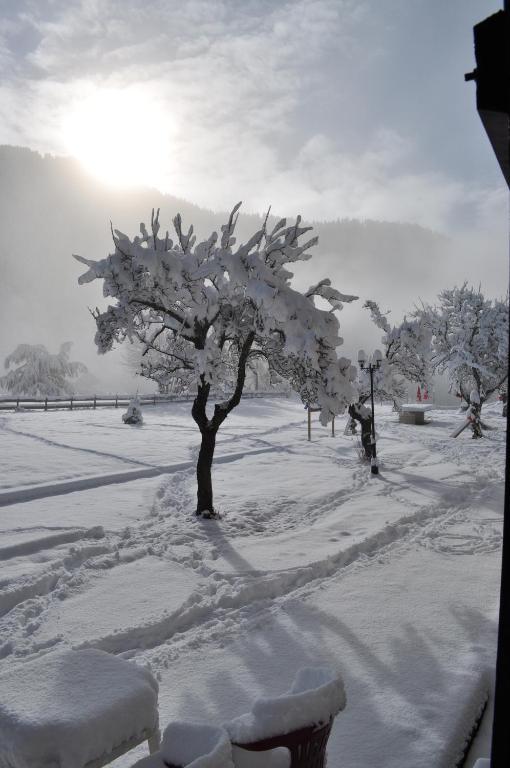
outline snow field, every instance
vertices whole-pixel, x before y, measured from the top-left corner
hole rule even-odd
[[[330,763],[363,768],[378,754],[381,766],[431,766],[450,766],[486,693],[495,640],[503,500],[504,432],[499,406],[484,408],[485,418],[499,428],[483,440],[473,441],[465,433],[455,441],[447,437],[462,417],[451,411],[433,411],[433,422],[424,426],[401,425],[387,406],[376,410],[380,475],[375,478],[357,456],[354,439],[343,435],[344,419],[338,419],[335,439],[314,420],[311,444],[306,441],[306,413],[298,402],[276,399],[244,401],[220,429],[213,481],[221,522],[195,519],[194,461],[199,440],[186,403],[144,408],[144,426],[138,429],[120,424],[121,410],[1,415],[0,439],[20,440],[27,465],[11,465],[14,481],[4,472],[4,488],[30,488],[30,463],[43,465],[46,487],[60,478],[61,464],[53,465],[52,446],[40,441],[51,426],[51,441],[73,456],[75,491],[0,507],[0,608],[0,666],[27,661],[54,648],[100,648],[149,665],[160,680],[160,714],[163,728],[170,719],[201,719],[217,724],[250,710],[255,695],[279,695],[288,689],[298,668],[323,662],[340,668],[346,685],[347,708],[336,720],[330,743]],[[104,455],[103,478],[110,473],[112,459],[160,466],[189,461],[189,467],[157,476],[80,491],[78,483],[90,473],[91,446]],[[142,747],[116,763],[126,767],[145,752]],[[80,429],[85,449],[80,454]]]

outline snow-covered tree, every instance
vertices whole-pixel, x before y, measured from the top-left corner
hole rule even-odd
[[[211,472],[217,431],[230,412],[239,404],[245,382],[246,368],[251,357],[263,355],[271,369],[288,380],[304,399],[311,390],[321,409],[321,420],[324,424],[343,411],[356,394],[352,383],[356,373],[348,359],[337,356],[336,348],[341,344],[338,320],[333,311],[358,297],[342,294],[332,287],[329,280],[322,280],[303,295],[291,287],[292,274],[284,265],[311,257],[305,252],[318,241],[316,237],[302,244],[301,237],[312,228],[300,226],[300,217],[289,227],[283,218],[269,233],[266,220],[246,243],[238,246],[234,235],[239,207],[238,203],[222,227],[220,238],[215,231],[207,240],[197,243],[191,227],[185,234],[179,214],[173,221],[177,237],[175,245],[168,232],[160,238],[159,212],[152,216],[150,233],[142,223],[141,235],[131,239],[117,230],[114,234],[115,252],[99,262],[77,257],[89,270],[78,279],[81,284],[97,279],[104,279],[104,294],[116,300],[103,313],[98,309],[93,313],[97,326],[96,343],[100,352],[106,352],[127,337],[140,339],[146,349],[164,357],[173,376],[181,376],[193,384],[196,395],[191,413],[202,435],[197,465],[197,513],[208,517],[214,514]],[[206,412],[211,389],[221,391],[230,380],[234,383],[233,395],[215,404],[212,416]],[[330,303],[330,311],[316,307],[314,297],[321,297]]]
[[[508,297],[504,300],[486,300],[480,290],[476,290],[465,283],[461,287],[445,290],[439,294],[437,306],[423,306],[417,313],[421,323],[426,324],[432,335],[432,364],[439,373],[447,372],[452,388],[456,389],[465,401],[471,402],[470,394],[473,389],[477,392],[481,407],[486,400],[503,386],[507,379],[508,369]]]
[[[87,368],[83,363],[70,361],[69,357],[72,342],[64,342],[57,354],[50,354],[44,345],[20,344],[5,360],[5,369],[16,366],[0,379],[0,386],[17,395],[24,395],[34,397],[43,397],[73,394],[74,388],[69,380],[87,372]]]
[[[383,395],[393,398],[395,402],[400,402],[405,397],[406,389],[406,381],[419,384],[429,384],[433,373],[431,341],[432,335],[428,326],[421,317],[409,320],[406,316],[399,325],[391,326],[387,318],[387,314],[382,313],[376,301],[367,300],[363,307],[369,310],[372,320],[384,333],[381,340],[384,346],[384,358],[377,378],[374,382]]]
[[[256,357],[250,357],[247,368],[248,385],[250,386],[252,391],[268,391],[273,388],[277,391],[277,385],[275,381],[271,381],[270,371],[267,361],[263,355]]]

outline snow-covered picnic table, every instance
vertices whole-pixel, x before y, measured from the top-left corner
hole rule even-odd
[[[158,749],[158,684],[149,671],[135,664],[95,649],[77,651],[51,652],[32,661],[13,665],[0,675],[0,768],[39,768],[43,766],[58,766],[62,768],[98,768],[145,740],[153,739],[152,747]]]
[[[426,411],[434,409],[434,405],[425,403],[412,403],[410,404],[404,404],[400,406],[399,420],[401,423],[414,424],[420,425],[425,423],[424,415]]]

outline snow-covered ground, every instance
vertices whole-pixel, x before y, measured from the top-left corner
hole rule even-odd
[[[485,420],[496,428],[477,442],[465,431],[455,440],[448,436],[464,417],[451,410],[432,411],[425,426],[402,425],[387,406],[376,408],[380,475],[374,477],[357,453],[355,438],[343,434],[345,417],[337,420],[335,437],[314,418],[311,443],[306,440],[306,413],[300,403],[283,398],[243,401],[219,431],[213,478],[220,522],[195,519],[194,465],[200,440],[186,402],[145,407],[142,427],[123,425],[119,410],[1,413],[2,474],[0,480],[0,670],[60,647],[99,648],[150,666],[160,682],[160,718],[163,726],[172,719],[203,719],[215,725],[248,711],[255,696],[286,692],[299,667],[325,663],[339,668],[346,684],[347,707],[336,719],[329,744],[330,765],[357,768],[377,763],[382,768],[452,768],[487,691],[495,652],[504,480],[504,425],[499,404],[484,408]],[[126,768],[145,753],[144,745],[115,763]]]

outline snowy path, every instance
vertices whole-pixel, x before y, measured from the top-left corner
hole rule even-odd
[[[194,519],[194,459],[197,447],[187,412],[158,413],[142,430],[117,429],[118,412],[106,414],[102,432],[97,423],[81,425],[85,436],[96,434],[97,450],[130,461],[138,455],[155,466],[126,471],[131,482],[110,482],[114,473],[104,472],[104,485],[86,488],[90,443],[81,464],[66,494],[23,500],[23,492],[38,492],[20,465],[11,465],[20,497],[0,510],[0,666],[29,658],[55,647],[96,647],[149,663],[161,679],[161,721],[177,716],[223,718],[241,712],[256,692],[285,690],[297,666],[318,658],[337,662],[346,678],[351,705],[336,723],[332,742],[339,758],[347,739],[352,760],[345,768],[366,766],[366,754],[357,751],[347,736],[369,717],[374,741],[385,740],[389,722],[398,722],[399,737],[413,746],[413,768],[423,765],[426,745],[442,755],[445,726],[438,715],[445,710],[452,734],[466,719],[444,700],[450,688],[473,705],[482,694],[484,674],[493,649],[503,502],[504,432],[498,429],[482,441],[447,438],[460,417],[452,412],[437,412],[437,420],[425,427],[399,425],[394,414],[384,408],[378,413],[380,476],[372,477],[339,423],[336,438],[314,423],[313,442],[306,442],[305,414],[298,403],[249,402],[228,420],[214,469],[215,500],[224,517],[220,522]],[[79,450],[74,414],[61,414],[48,445],[34,438],[40,452],[67,444],[74,454]],[[166,418],[173,458],[187,457],[170,472],[135,479],[136,473],[156,470]],[[31,415],[22,430],[40,436],[47,423],[44,414]],[[48,455],[46,492],[59,486]],[[415,739],[429,717],[431,741]],[[412,690],[413,669],[425,691]],[[10,421],[6,434],[11,441],[19,425]],[[403,715],[410,701],[414,709],[407,720]],[[497,425],[497,411],[487,416]],[[132,756],[118,765],[131,765]]]

